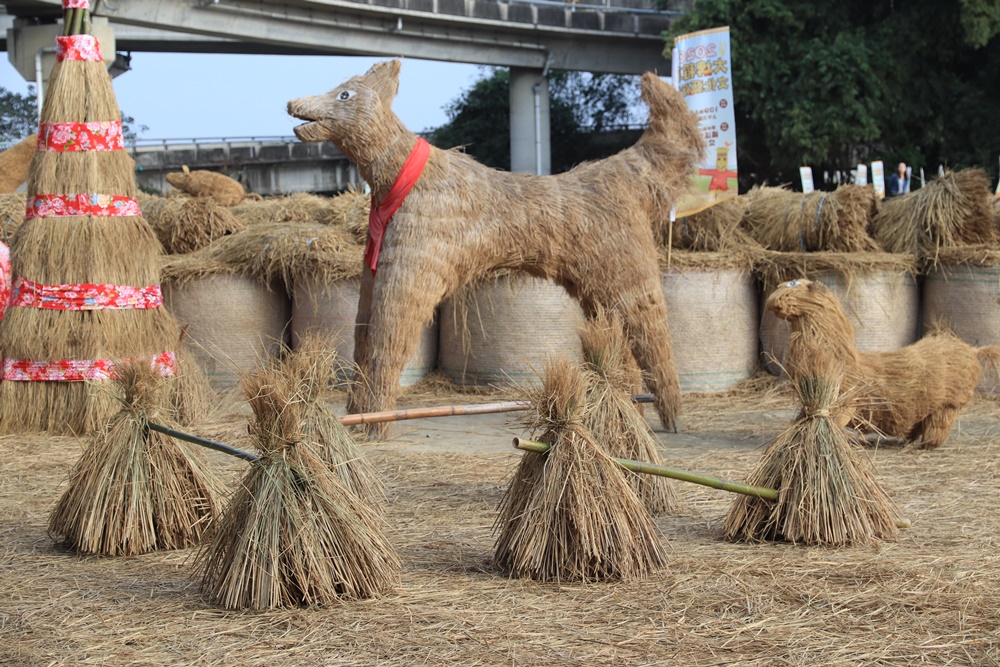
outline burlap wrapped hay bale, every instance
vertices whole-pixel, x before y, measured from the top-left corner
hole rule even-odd
[[[221,206],[235,206],[245,199],[246,193],[242,185],[237,181],[221,173],[203,170],[192,171],[184,164],[181,172],[167,173],[166,180],[170,185],[194,197],[207,197],[213,199]]]
[[[787,252],[837,251],[842,252],[875,251],[879,247],[867,230],[877,210],[878,202],[873,188],[867,186],[843,185],[832,192],[797,193],[783,188],[759,187],[752,189],[746,196],[747,201],[742,224],[753,238],[768,250]]]
[[[923,321],[925,329],[948,328],[965,342],[975,347],[1000,344],[1000,255],[1000,251],[980,247],[977,252],[971,249],[942,251],[937,265],[926,274],[923,292]],[[1000,383],[995,369],[985,368],[976,391],[1000,396]]]
[[[872,233],[887,252],[910,254],[935,261],[941,249],[967,245],[995,243],[999,237],[991,205],[991,195],[988,176],[981,170],[964,170],[957,172],[948,172],[932,181],[926,186],[908,194],[885,200],[872,223]]]
[[[320,277],[305,275],[296,277],[292,302],[291,328],[292,346],[296,348],[300,338],[310,333],[333,334],[336,338],[336,350],[339,358],[348,361],[353,360],[355,323],[360,295],[360,278],[353,278],[325,284]],[[400,381],[402,386],[411,386],[430,373],[435,367],[437,359],[439,330],[438,323],[434,321],[426,325],[422,330],[417,351],[404,368]],[[349,362],[343,370],[342,377],[352,377],[354,371]]]
[[[441,304],[440,319],[439,366],[446,375],[459,385],[482,387],[515,383],[520,386],[536,386],[547,358],[562,354],[578,361],[582,357],[578,329],[583,320],[583,314],[578,304],[560,287],[546,280],[522,275],[502,275],[488,281],[464,288]]]
[[[198,276],[182,281],[165,282],[163,287],[166,306],[186,331],[192,352],[212,386],[217,389],[227,389],[237,384],[241,374],[249,372],[263,360],[279,353],[290,314],[290,303],[283,289],[270,289],[255,278],[237,274],[210,274]]]
[[[738,255],[715,253],[690,253],[678,252],[671,255],[671,266],[663,270],[663,290],[667,301],[672,343],[682,392],[720,392],[730,390],[741,381],[751,376],[758,366],[758,291],[756,279],[746,259]]]
[[[855,341],[858,351],[880,351],[897,350],[916,341],[919,335],[920,292],[916,276],[917,265],[913,257],[883,253],[771,253],[762,269],[763,299],[779,284],[799,278],[807,278],[824,284],[835,294],[855,329]],[[760,326],[762,360],[767,370],[776,375],[783,375],[788,356],[790,331],[788,323],[762,308]]]

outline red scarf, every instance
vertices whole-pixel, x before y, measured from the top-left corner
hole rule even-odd
[[[365,264],[371,268],[373,275],[375,274],[383,237],[385,230],[393,215],[403,202],[423,171],[430,153],[430,144],[422,138],[418,139],[386,196],[377,205],[373,194],[369,218],[369,236],[364,259]]]

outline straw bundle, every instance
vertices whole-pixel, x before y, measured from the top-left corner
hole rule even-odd
[[[369,217],[371,202],[370,195],[358,190],[350,189],[330,200],[329,223],[346,229],[354,239],[356,243],[363,245],[367,242]]]
[[[982,170],[975,169],[944,173],[926,186],[908,194],[886,200],[872,222],[872,234],[888,252],[910,254],[936,262],[940,249],[980,243],[995,244],[1000,237],[991,208],[991,196],[988,177]]]
[[[37,133],[34,133],[0,153],[0,194],[14,193],[26,180],[28,176],[29,165],[35,153],[38,137]]]
[[[877,210],[878,201],[873,188],[865,186],[843,185],[831,192],[796,193],[782,188],[756,187],[746,195],[747,202],[743,220],[744,226],[753,238],[767,249],[779,251],[840,251],[845,252],[874,251],[879,248],[868,232],[868,228]]]
[[[322,459],[340,478],[344,485],[370,507],[379,509],[385,500],[384,488],[372,464],[362,453],[351,434],[329,407],[334,386],[348,364],[338,353],[335,340],[331,337],[310,334],[301,337],[295,350],[288,353],[282,360],[272,362],[274,371],[288,376],[290,382],[299,389],[303,403],[303,433],[306,440],[315,444]]]
[[[166,179],[169,184],[195,198],[208,198],[213,200],[221,206],[235,206],[245,199],[246,193],[242,185],[237,181],[221,173],[203,170],[191,171],[185,164],[180,173],[175,172],[166,175]]]
[[[229,208],[222,206],[211,197],[162,197],[140,196],[139,200],[143,214],[153,229],[167,253],[172,254],[189,253],[204,247],[217,239],[245,229],[246,223],[231,212]]]
[[[82,194],[102,207],[112,197],[123,197],[126,204],[137,196],[132,161],[123,147],[114,148],[121,115],[103,62],[68,58],[56,62],[42,112],[42,122],[52,130],[47,141],[57,144],[63,140],[66,123],[99,123],[84,130],[67,130],[108,140],[110,150],[37,150],[30,166],[27,199],[30,205],[39,197],[44,201]],[[20,226],[11,244],[13,275],[47,286],[90,284],[137,287],[154,286],[158,281],[157,268],[161,245],[140,215],[96,215],[89,211],[77,216],[51,215],[44,210]],[[7,363],[61,365],[67,361],[106,361],[112,359],[150,359],[171,350],[178,337],[177,325],[162,307],[89,310],[61,310],[29,306],[9,308],[0,324],[0,345]],[[94,392],[82,381],[0,381],[0,430],[7,432],[34,430],[81,432],[95,428],[112,408],[108,392]],[[89,10],[67,10],[82,16],[83,26],[89,23]],[[86,36],[59,38],[78,45]],[[77,146],[92,145],[78,137]]]
[[[595,317],[587,321],[580,331],[585,366],[594,374],[593,383],[587,393],[587,401],[591,408],[587,410],[584,425],[612,457],[644,461],[656,464],[662,463],[657,440],[630,395],[641,391],[642,382],[641,374],[629,349],[620,317],[600,310]],[[643,475],[628,474],[628,479],[649,512],[655,515],[675,512],[677,508],[677,494],[665,478]]]
[[[802,404],[802,412],[794,423],[769,444],[762,458],[746,481],[751,485],[779,489],[779,499],[773,502],[750,496],[737,496],[726,517],[724,526],[725,538],[736,541],[783,540],[807,545],[840,546],[877,543],[882,540],[894,540],[898,534],[896,506],[876,480],[873,467],[865,452],[852,443],[848,433],[830,417],[840,409],[840,402],[854,400],[841,393],[843,370],[832,357],[817,359],[811,371],[794,377],[794,385]]]
[[[385,526],[380,514],[350,491],[324,460],[323,448],[306,435],[305,399],[291,376],[267,367],[243,382],[254,415],[250,431],[262,458],[252,463],[225,512],[215,525],[213,541],[199,555],[198,566],[202,576],[202,589],[211,601],[229,609],[261,609],[306,605],[328,605],[342,599],[360,599],[380,596],[393,588],[399,563],[391,544],[383,537]]]
[[[584,424],[589,382],[583,370],[562,358],[548,365],[543,387],[528,394],[534,408],[527,425],[543,433],[539,439],[552,446],[547,455],[525,453],[500,506],[495,529],[499,532],[494,554],[497,565],[514,577],[528,577],[543,581],[590,581],[625,580],[644,576],[667,561],[654,521],[619,468]]]
[[[657,241],[660,246],[700,252],[715,252],[733,248],[744,248],[757,243],[740,225],[746,207],[747,197],[734,197],[720,202],[704,210],[689,216],[679,218],[660,227]]]
[[[80,553],[112,556],[141,554],[155,550],[188,548],[198,543],[218,508],[217,493],[220,483],[185,445],[148,428],[146,422],[173,424],[169,381],[145,362],[117,364],[114,401],[120,409],[89,440],[83,454],[70,475],[69,485],[50,516],[49,534],[60,538]]]
[[[22,193],[13,193],[11,194],[0,194],[0,241],[9,245],[17,229],[23,224],[25,212],[25,195]]]
[[[325,197],[304,193],[296,193],[285,196],[266,197],[259,200],[247,199],[233,209],[233,213],[252,226],[262,224],[285,222],[321,224],[328,224],[331,217],[331,200]]]

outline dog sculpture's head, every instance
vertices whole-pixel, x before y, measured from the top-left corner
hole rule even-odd
[[[772,312],[779,318],[790,321],[801,317],[819,313],[830,309],[831,305],[838,309],[836,300],[833,294],[826,286],[821,283],[802,278],[784,283],[775,289],[766,300],[765,307]]]
[[[388,126],[388,117],[395,117],[391,110],[391,104],[398,90],[399,60],[376,63],[366,74],[353,77],[327,93],[311,97],[298,98],[289,102],[287,108],[289,115],[307,122],[294,128],[295,135],[303,142],[331,141],[343,150],[345,144],[363,140],[357,135],[378,131]]]

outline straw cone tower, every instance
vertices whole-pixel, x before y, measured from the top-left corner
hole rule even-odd
[[[158,283],[158,257],[163,250],[138,208],[132,161],[122,145],[120,111],[95,38],[85,33],[57,38],[58,55],[43,105],[38,147],[30,165],[25,220],[12,241],[11,253],[14,287],[12,298],[0,324],[0,432],[42,431],[78,433],[93,430],[110,411],[110,392],[95,391],[87,380],[109,380],[114,360],[147,358],[165,375],[173,374],[176,363],[172,352],[179,339],[178,325],[162,306]],[[89,10],[82,0],[65,0],[67,33],[89,28]]]

